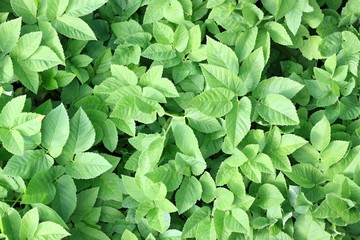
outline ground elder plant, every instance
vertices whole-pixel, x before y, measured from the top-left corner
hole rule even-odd
[[[211,240],[278,240],[348,240],[360,238],[360,107],[359,99],[360,15],[360,0],[67,0],[0,0],[0,239],[17,240],[55,240],[60,239],[83,240],[173,240],[188,239]]]

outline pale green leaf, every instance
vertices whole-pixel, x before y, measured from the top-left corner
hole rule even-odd
[[[207,59],[208,63],[217,66],[226,68],[237,74],[239,73],[239,66],[238,59],[234,51],[230,48],[223,44],[208,37],[207,40]]]
[[[264,99],[263,103],[257,106],[257,110],[260,116],[265,120],[270,123],[276,125],[295,125],[299,124],[299,118],[297,114],[296,109],[292,102],[287,98],[281,95],[277,94],[270,94]]]
[[[4,168],[4,173],[8,174],[12,176],[19,176],[24,179],[28,179],[33,177],[37,173],[50,168],[54,163],[54,159],[47,155],[44,150],[26,150],[22,156],[12,156],[9,160]]]
[[[40,223],[37,229],[33,238],[31,239],[36,240],[41,240],[45,239],[50,240],[59,240],[64,238],[70,235],[63,227],[53,222],[47,221]]]
[[[331,135],[331,131],[330,124],[328,120],[324,115],[323,118],[315,124],[310,133],[310,140],[312,144],[317,150],[321,151],[327,147],[330,142]]]
[[[26,95],[22,95],[12,99],[2,108],[0,115],[0,127],[9,128],[13,127],[17,118],[21,113],[24,107],[26,99]]]
[[[33,208],[27,212],[26,213],[23,217],[21,221],[20,231],[19,234],[21,240],[32,239],[34,236],[39,224],[39,214],[37,208]]]
[[[196,202],[197,201],[201,199],[202,189],[200,182],[194,177],[189,177],[185,177],[180,187],[177,191],[175,195],[175,198],[176,206],[178,210],[179,214],[183,213],[191,208]]]
[[[89,14],[93,12],[100,7],[109,1],[107,0],[69,0],[69,3],[66,9],[66,13],[72,16],[77,17],[84,16]]]
[[[46,148],[49,152],[52,157],[58,157],[61,153],[65,145],[69,135],[70,131],[69,122],[69,118],[63,103],[54,109],[44,118],[41,131],[42,135],[42,146]]]
[[[275,42],[279,44],[287,46],[288,45],[293,45],[293,43],[291,39],[284,26],[279,23],[275,22],[267,22],[265,25],[265,27],[268,31],[270,34],[271,39]]]
[[[36,21],[37,12],[37,8],[36,4],[34,0],[10,0],[11,6],[15,13],[20,17],[22,17],[23,21],[29,24],[34,24]]]
[[[257,195],[259,198],[257,202],[258,206],[264,209],[269,209],[278,205],[282,203],[285,199],[277,187],[271,184],[266,183],[266,184],[261,185],[258,191]]]
[[[253,90],[257,85],[260,81],[261,77],[261,74],[265,66],[264,55],[262,47],[261,47],[257,49],[246,58],[244,60],[241,66],[239,71],[239,75],[240,79],[244,82],[244,88],[246,88],[242,91],[248,92]]]
[[[225,116],[226,128],[227,135],[223,142],[229,142],[235,149],[242,140],[246,135],[250,129],[251,121],[250,117],[251,115],[251,101],[247,97],[243,97],[240,101],[234,100],[233,103],[233,107],[231,111]]]
[[[274,77],[261,81],[253,92],[253,95],[258,98],[263,98],[271,94],[279,94],[284,96],[290,99],[294,97],[294,96],[305,86],[301,84],[288,78],[280,77]]]
[[[61,217],[66,223],[75,210],[77,203],[76,190],[77,192],[76,186],[73,179],[69,176],[65,175],[58,178],[54,184],[56,188],[56,194],[51,206]]]
[[[0,51],[1,51],[6,54],[7,53],[11,51],[12,49],[16,44],[19,38],[20,34],[21,24],[22,18],[16,18],[16,19],[5,22],[0,24],[0,36],[2,36],[0,39]]]
[[[80,153],[76,154],[74,160],[70,162],[65,166],[65,170],[68,175],[76,179],[91,179],[96,177],[100,175],[110,169],[112,166],[105,158],[100,155],[96,153],[87,152],[85,153]]]
[[[39,47],[43,36],[42,32],[38,31],[34,32],[32,32],[24,35],[20,38],[16,45],[11,51],[11,56],[16,58],[19,60],[23,60],[28,58],[36,52],[36,51]]]
[[[234,72],[227,69],[226,68],[208,64],[201,64],[201,69],[206,81],[210,87],[214,88],[218,87],[222,87],[226,88],[230,90],[234,93],[238,95],[241,95],[241,90],[243,83],[242,81]]]
[[[52,24],[55,29],[61,34],[65,35],[67,37],[79,40],[96,40],[96,37],[94,33],[87,23],[80,18],[71,16],[72,15],[70,15],[65,14],[52,21]]]
[[[44,46],[40,46],[30,57],[24,60],[23,61],[23,65],[24,64],[31,69],[35,71],[40,72],[48,69],[63,63],[53,51],[48,47]]]
[[[225,115],[230,112],[233,106],[232,105],[231,100],[234,96],[234,94],[230,91],[226,89],[222,88],[213,88],[209,90],[204,92],[192,99],[190,103],[201,112],[205,114],[206,115],[213,117],[220,117]]]
[[[286,176],[292,180],[294,182],[302,187],[307,188],[312,188],[319,184],[323,182],[324,180],[323,174],[321,173],[319,169],[310,164],[304,163],[300,163],[302,164],[297,164],[292,166],[292,172],[285,172]]]

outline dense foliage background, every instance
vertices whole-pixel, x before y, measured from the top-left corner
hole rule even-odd
[[[301,240],[360,239],[360,150],[359,56],[360,0],[166,0],[1,0],[0,8],[0,238],[14,240],[99,239],[204,239],[296,239]]]

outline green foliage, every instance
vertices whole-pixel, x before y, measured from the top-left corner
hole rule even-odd
[[[359,101],[360,21],[360,0],[320,0],[1,0],[0,5],[0,239],[19,240],[95,239],[114,240],[158,239],[163,240],[197,239],[202,240],[296,239],[347,240],[360,238],[360,105]]]

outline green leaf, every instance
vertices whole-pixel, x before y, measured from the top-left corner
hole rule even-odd
[[[16,45],[11,51],[11,56],[14,57],[19,60],[23,60],[28,58],[36,52],[36,51],[39,47],[43,36],[42,32],[38,31],[37,32],[33,32],[23,35],[19,40]]]
[[[97,184],[100,188],[99,193],[99,198],[105,201],[116,201],[121,202],[122,200],[122,192],[121,190],[122,186],[120,178],[116,174],[112,173],[105,173],[107,174],[102,174],[98,179]]]
[[[213,201],[215,199],[216,195],[216,186],[214,181],[210,174],[208,172],[204,172],[204,174],[200,177],[200,181],[203,190],[201,198],[205,203],[209,203]]]
[[[143,192],[143,191],[135,180],[136,179],[125,175],[122,175],[122,181],[127,194],[131,196],[134,199],[139,202],[141,202],[145,200],[147,200],[147,198]]]
[[[68,228],[68,226],[66,224],[56,212],[51,208],[41,203],[32,204],[32,207],[37,208],[39,213],[40,219],[40,221],[50,221],[58,224],[64,228]]]
[[[304,139],[296,135],[292,134],[284,134],[281,139],[281,142],[279,147],[276,151],[283,155],[288,155],[300,148],[308,142]]]
[[[85,153],[79,153],[75,155],[74,161],[69,162],[65,167],[65,170],[68,175],[76,179],[91,179],[96,177],[100,175],[110,169],[112,166],[105,158],[100,155],[96,153],[87,152]]]
[[[14,75],[13,63],[9,55],[7,55],[2,59],[0,59],[0,64],[1,68],[0,75],[0,83],[4,83],[9,82],[13,79]]]
[[[229,190],[225,188],[217,188],[216,191],[217,195],[217,199],[214,202],[214,208],[217,209],[224,211],[230,210],[233,202],[234,200],[234,194]]]
[[[121,240],[138,240],[137,236],[127,229],[126,229],[122,235]]]
[[[21,96],[17,97],[10,100],[2,109],[0,115],[0,127],[7,128],[9,128],[8,129],[13,127],[17,118],[21,113],[24,107],[26,99],[26,98],[25,94]]]
[[[235,52],[240,62],[247,58],[254,49],[258,32],[258,28],[257,27],[253,27],[253,28],[247,30],[242,33],[241,34],[237,39],[235,43]]]
[[[206,80],[206,81],[211,88],[222,87],[229,89],[229,90],[233,91],[234,94],[241,95],[242,91],[241,90],[243,82],[242,81],[235,73],[225,68],[213,65],[207,64],[201,64],[201,69]]]
[[[299,1],[295,1],[295,3],[292,9],[286,13],[285,17],[287,26],[294,36],[295,35],[296,35],[298,31],[301,24],[302,16],[303,16],[303,12],[310,12],[314,9],[309,5],[308,0],[297,0]],[[281,1],[284,2],[286,1]]]
[[[182,52],[187,48],[189,40],[190,39],[189,32],[185,25],[181,24],[176,28],[176,29],[173,36],[173,45],[178,52]]]
[[[165,220],[166,216],[165,218],[166,213],[163,212],[157,208],[150,209],[146,216],[147,221],[150,227],[157,231],[161,233],[165,232],[167,229],[166,223]]]
[[[345,141],[341,141],[337,140],[338,141],[331,141],[327,147],[320,153],[321,162],[319,166],[319,167],[322,171],[326,171],[329,167],[338,162],[344,157],[348,149],[349,143],[350,142]]]
[[[295,125],[299,124],[299,118],[296,111],[295,107],[291,101],[287,98],[281,95],[277,94],[270,94],[264,99],[263,103],[257,106],[257,110],[260,116],[265,120],[270,123],[276,125]]]
[[[229,113],[233,106],[232,105],[231,100],[234,96],[234,94],[230,91],[226,89],[222,88],[213,88],[209,90],[204,92],[192,99],[190,103],[201,112],[205,114],[206,115],[213,117],[221,117]]]
[[[1,231],[4,235],[5,234],[8,239],[19,239],[19,232],[21,223],[21,219],[20,215],[16,209],[12,208],[11,208],[3,203],[2,206],[3,204],[1,211],[2,211],[1,218],[1,226],[2,224]]]
[[[207,60],[209,64],[221,67],[226,68],[237,74],[239,73],[239,68],[238,59],[234,51],[230,48],[223,44],[212,39],[208,37],[207,40]]]
[[[174,36],[174,32],[172,29],[172,28],[167,25],[160,22],[157,22],[153,24],[153,34],[155,38],[158,43],[167,44],[172,44]]]
[[[42,171],[47,170],[54,164],[54,159],[47,155],[44,150],[26,150],[22,156],[12,156],[9,160],[4,168],[4,173],[8,174],[12,176],[18,176],[24,179],[30,179],[36,174]]]
[[[163,18],[164,14],[163,11],[164,7],[168,2],[165,0],[151,0],[148,5],[145,12],[143,22],[145,24],[156,22],[162,18]]]
[[[317,150],[321,151],[327,147],[330,142],[331,135],[331,131],[330,124],[328,120],[324,115],[323,118],[315,124],[310,133],[310,140],[312,144]]]
[[[187,112],[186,117],[189,121],[189,125],[194,129],[201,132],[207,133],[211,133],[222,130],[223,129],[221,125],[217,119],[213,117],[210,117],[193,108],[189,108]]]
[[[244,83],[245,91],[246,92],[252,91],[257,85],[260,81],[261,77],[261,74],[265,66],[263,49],[262,48],[258,48],[246,58],[244,60],[241,66],[239,71],[239,75],[240,79],[242,79]]]
[[[15,155],[20,155],[20,156],[24,154],[25,145],[24,144],[24,139],[20,133],[16,130],[11,130],[0,128],[0,139],[4,148],[9,152]]]
[[[175,198],[176,206],[178,210],[179,214],[181,214],[190,209],[196,202],[197,201],[201,199],[202,189],[200,182],[194,177],[189,177],[185,177],[180,187],[177,191],[175,195]]]
[[[69,0],[63,0],[65,1],[57,0],[49,0],[51,1],[47,1],[47,4],[46,15],[49,20],[52,20],[62,15],[65,11],[69,3]]]
[[[162,61],[169,60],[175,57],[176,57],[176,53],[174,49],[173,49],[171,45],[167,45],[159,43],[155,43],[150,45],[142,52],[142,56],[149,59],[153,60]]]
[[[155,66],[150,68],[146,73],[142,75],[140,79],[140,83],[143,85],[152,87],[160,92],[166,97],[171,97],[171,98],[180,96],[173,82],[166,78],[162,78],[163,71],[163,67],[161,65],[159,66]]]
[[[183,8],[181,4],[178,0],[169,0],[163,7],[162,9],[164,18],[173,23],[180,24],[184,21],[184,13]]]
[[[21,23],[22,19],[20,18],[16,18],[16,19],[5,22],[0,24],[0,35],[3,36],[7,36],[5,37],[1,37],[0,40],[0,49],[4,54],[9,53],[16,44],[18,40],[20,35]]]
[[[32,136],[40,132],[42,120],[44,117],[43,115],[32,113],[20,113],[20,115],[15,120],[13,128],[18,131],[19,131],[22,136]]]
[[[281,193],[278,188],[271,184],[266,183],[266,184],[261,185],[258,191],[257,195],[259,198],[256,202],[258,206],[264,209],[269,209],[278,205],[282,203],[285,199]]]
[[[23,61],[23,65],[24,64],[29,68],[37,72],[40,72],[46,70],[63,63],[53,51],[48,47],[44,46],[40,46],[30,57],[24,60]]]
[[[273,77],[268,79],[267,79],[260,82],[257,86],[253,92],[253,95],[258,98],[264,98],[269,95],[272,94],[279,94],[284,96],[290,99],[294,97],[294,96],[305,86],[301,84],[288,78],[280,77]]]
[[[191,238],[196,236],[196,232],[198,228],[201,224],[210,214],[210,209],[207,207],[202,207],[192,214],[186,221],[182,231],[182,237],[185,238]]]
[[[65,145],[68,138],[70,132],[69,121],[68,115],[65,108],[63,104],[61,104],[53,110],[44,118],[41,131],[42,135],[42,146],[46,148],[49,152],[52,157],[58,157],[61,153]]]
[[[66,9],[66,13],[69,15],[76,17],[79,17],[87,15],[93,12],[100,7],[109,1],[107,0],[69,0],[69,3]]]
[[[24,86],[34,93],[37,93],[39,86],[39,81],[40,83],[39,76],[36,71],[29,69],[25,64],[17,62],[18,61],[13,61],[14,72],[16,76]]]
[[[56,166],[58,167],[53,167],[48,170],[43,171],[36,174],[30,181],[28,185],[25,193],[22,198],[22,203],[26,204],[39,203],[48,204],[53,201],[56,193],[56,189],[53,182],[63,174],[63,168]]]
[[[88,226],[84,223],[81,222],[81,223],[76,224],[76,227],[72,229],[74,231],[71,231],[72,236],[71,237],[75,239],[84,239],[95,240],[99,239],[106,240],[110,240],[110,239],[103,231],[99,230],[96,228]],[[125,239],[133,240],[133,238],[129,237]],[[131,235],[125,234],[126,238],[128,236],[133,236]],[[127,229],[125,232],[128,231]]]
[[[51,240],[55,240],[64,238],[70,235],[63,227],[55,223],[49,221],[45,221],[45,222],[40,223],[37,229],[33,238],[31,239],[36,240],[47,239]]]
[[[59,178],[54,184],[56,189],[56,194],[51,206],[61,217],[66,223],[75,210],[77,203],[76,191],[77,191],[75,184],[73,180],[70,176],[64,175]]]
[[[22,17],[23,21],[29,24],[32,24],[36,23],[37,19],[36,20],[37,12],[37,7],[34,0],[11,0],[10,3],[11,3],[11,7],[14,11],[19,17]]]
[[[314,35],[316,36],[310,36],[309,39],[305,40],[302,46],[300,49],[301,52],[304,57],[310,60],[317,59],[321,59],[322,57],[322,55],[320,51],[319,52],[319,47],[322,42],[322,38],[320,36]]]
[[[27,212],[26,213],[23,217],[21,221],[20,231],[19,234],[21,240],[32,239],[34,236],[39,224],[39,214],[37,208],[33,208]]]
[[[82,220],[86,220],[84,219],[93,209],[95,204],[98,197],[99,189],[100,188],[97,187],[88,189],[82,191],[77,194],[77,202],[82,204],[77,204],[75,211],[72,216],[71,218],[72,222],[76,223],[81,221]]]
[[[288,45],[293,45],[293,43],[291,39],[284,26],[279,23],[275,22],[271,21],[273,22],[267,22],[265,25],[265,27],[270,34],[271,39],[275,42],[279,44],[287,46]]]
[[[324,240],[329,240],[331,239],[331,235],[324,230],[323,224],[320,224],[322,223],[317,221],[310,215],[299,215],[296,220],[295,224],[294,225],[294,237],[297,239],[303,239]]]
[[[198,141],[192,129],[179,119],[172,119],[172,131],[175,139],[176,145],[182,152],[188,156],[193,156],[194,160],[191,165],[191,169],[194,175],[199,175],[203,172],[206,167],[206,164],[199,147]]]
[[[234,100],[233,103],[233,109],[225,116],[226,128],[227,135],[225,139],[224,138],[224,143],[229,142],[233,148],[236,148],[237,146],[242,140],[246,135],[250,129],[251,122],[250,118],[251,114],[251,101],[247,97],[243,97],[240,101]]]
[[[61,34],[65,35],[67,37],[79,40],[96,40],[95,34],[93,32],[86,22],[81,19],[82,18],[75,17],[65,14],[52,21],[52,24],[55,29]]]
[[[285,172],[286,176],[288,177],[294,182],[302,187],[307,188],[312,188],[321,183],[325,180],[324,179],[323,175],[317,168],[310,164],[304,163],[300,163],[302,164],[297,164],[292,166],[292,172]]]
[[[103,128],[102,126],[104,136],[103,137],[104,146],[111,152],[113,152],[116,148],[118,141],[118,136],[116,127],[114,123],[109,119],[107,119],[104,123]]]
[[[84,152],[92,147],[94,143],[95,139],[95,130],[90,120],[85,112],[80,108],[73,116],[70,121],[70,130],[69,137],[64,148],[64,152],[71,152],[72,155],[77,153]]]
[[[230,214],[225,216],[224,223],[227,228],[233,232],[243,233],[246,234],[248,233],[250,229],[249,222],[249,218],[246,212],[243,210],[239,208],[234,208],[236,209],[231,210]]]
[[[56,31],[49,22],[40,22],[39,25],[39,27],[43,34],[43,40],[42,38],[43,43],[54,51],[63,64],[65,61],[64,51],[58,35]]]

